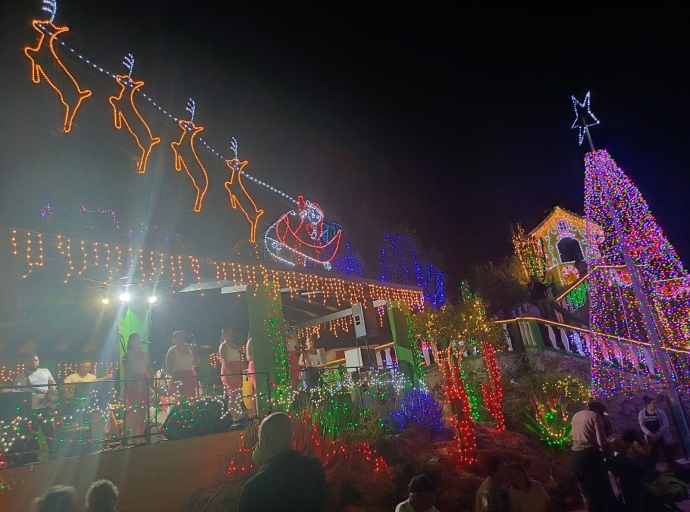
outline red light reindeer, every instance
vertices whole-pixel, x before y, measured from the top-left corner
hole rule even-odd
[[[256,231],[259,219],[264,212],[262,209],[258,209],[255,202],[246,190],[242,181],[243,169],[249,161],[241,161],[237,158],[238,150],[237,140],[233,136],[231,146],[235,156],[232,160],[226,160],[227,165],[231,170],[230,180],[225,183],[225,187],[229,194],[231,205],[233,209],[239,208],[243,213],[250,224],[250,235],[249,242],[254,243],[256,239]]]
[[[114,126],[119,130],[124,124],[135,140],[141,152],[141,156],[137,163],[137,173],[146,173],[147,162],[152,149],[162,139],[153,136],[149,127],[140,114],[135,104],[135,92],[144,85],[144,81],[133,81],[132,77],[134,58],[130,53],[125,58],[123,63],[128,70],[128,75],[117,75],[116,80],[121,88],[119,95],[109,97],[109,101],[114,111]],[[123,101],[124,91],[130,87],[129,101]]]
[[[202,208],[202,203],[209,185],[208,173],[198,157],[195,147],[195,137],[205,128],[195,126],[194,122],[195,106],[195,102],[190,98],[186,110],[191,113],[190,120],[181,120],[177,123],[182,129],[182,133],[179,141],[170,143],[175,156],[175,170],[179,172],[184,168],[192,183],[196,190],[196,200],[193,208],[195,212],[200,212]]]
[[[41,82],[41,76],[50,87],[56,91],[65,109],[62,132],[66,133],[70,132],[72,127],[74,118],[83,100],[91,96],[92,92],[88,90],[81,90],[75,79],[59,58],[55,49],[57,35],[70,31],[68,27],[58,27],[53,22],[57,8],[55,0],[44,0],[43,10],[49,14],[50,18],[44,21],[34,20],[31,25],[40,35],[36,48],[28,46],[24,49],[24,53],[31,62],[31,81],[37,84]],[[44,39],[49,35],[48,42]],[[62,88],[58,87],[58,83]]]

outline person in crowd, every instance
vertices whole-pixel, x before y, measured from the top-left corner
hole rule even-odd
[[[664,457],[668,464],[674,464],[673,439],[669,429],[669,424],[667,416],[663,410],[657,408],[657,401],[652,397],[644,395],[643,400],[646,406],[639,412],[638,419],[639,425],[651,450],[651,457],[654,462],[657,460],[659,451],[663,451]]]
[[[412,478],[408,486],[409,494],[408,499],[398,504],[394,512],[438,512],[434,505],[436,498],[436,489],[431,480],[425,473]]]
[[[173,334],[173,344],[167,352],[165,359],[166,370],[169,376],[168,384],[170,397],[178,397],[181,399],[191,399],[196,395],[197,381],[195,370],[199,365],[199,361],[194,349],[186,344],[186,337],[184,331],[175,331]]]
[[[242,359],[241,354],[243,346],[235,343],[234,330],[230,327],[224,327],[221,332],[221,338],[219,348],[219,355],[221,362],[221,377],[227,396],[231,399],[237,400],[241,403],[242,387]],[[234,420],[238,420],[239,415],[234,403],[230,403],[231,413]],[[239,403],[237,407],[241,407]]]
[[[583,278],[587,273],[588,269],[587,263],[583,260],[581,256],[578,254],[577,256],[576,254],[574,266],[578,272],[579,276],[579,279]]]
[[[509,512],[553,512],[553,506],[550,498],[540,483],[529,478],[523,466],[518,463],[513,463],[508,466],[508,470],[510,481],[510,487],[508,491]]]
[[[590,401],[587,409],[577,412],[572,419],[572,441],[571,466],[577,478],[588,512],[615,510],[615,499],[609,478],[604,456],[611,452],[610,445],[607,438],[604,417],[607,413],[604,405],[599,402]]]
[[[137,445],[146,443],[144,437],[146,422],[146,414],[150,398],[153,393],[148,381],[153,378],[153,373],[148,352],[142,350],[143,340],[140,333],[131,333],[128,338],[123,364],[125,371],[125,381],[122,393],[125,406],[125,434],[129,439],[128,444]]]
[[[35,354],[29,354],[26,359],[24,372],[17,375],[14,380],[14,385],[19,392],[32,392],[32,409],[35,410],[49,405],[56,395],[56,382],[48,369],[39,367],[40,363],[39,357]]]
[[[299,363],[300,367],[304,373],[304,379],[307,387],[312,388],[318,386],[318,364],[319,362],[318,353],[312,336],[307,336],[305,343],[305,348],[302,352],[299,358]]]
[[[475,508],[475,512],[508,512],[507,491],[507,486],[509,479],[509,473],[505,462],[501,457],[492,456],[487,459],[486,464],[486,469],[489,476],[481,485],[476,493]]]
[[[240,496],[237,508],[237,512],[324,512],[327,495],[327,486],[324,469],[318,458],[304,455],[293,449],[293,432],[291,419],[287,414],[278,412],[269,415],[263,420],[259,428],[259,439],[253,454],[253,459],[261,466],[257,473],[245,483]]]
[[[117,486],[109,480],[103,479],[94,482],[87,491],[85,499],[85,506],[88,512],[117,512],[115,507],[119,492]]]
[[[77,493],[75,488],[71,486],[57,485],[50,488],[47,492],[45,496],[34,501],[37,512],[77,512],[78,508],[77,501]]]

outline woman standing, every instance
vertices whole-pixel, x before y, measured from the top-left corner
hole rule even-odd
[[[638,421],[641,429],[645,435],[646,440],[651,450],[651,458],[655,464],[660,450],[661,449],[668,464],[674,463],[673,450],[673,439],[669,429],[669,425],[667,417],[664,411],[657,408],[656,399],[644,395],[643,400],[646,406],[640,412],[638,416]]]
[[[197,381],[194,369],[199,366],[199,362],[195,350],[186,344],[186,337],[184,331],[175,331],[173,334],[173,345],[168,351],[165,359],[166,369],[169,377],[168,384],[170,396],[178,399],[187,400],[193,399],[196,393]]]
[[[299,366],[303,369],[307,388],[315,388],[318,384],[318,376],[319,378],[318,367],[319,359],[317,350],[312,336],[308,336],[305,341],[306,348],[301,354],[299,360]]]
[[[125,371],[125,381],[123,391],[125,407],[125,435],[130,438],[128,444],[136,445],[145,443],[144,435],[146,423],[146,415],[150,396],[152,392],[147,379],[151,379],[153,374],[148,353],[142,350],[143,339],[139,333],[132,333],[128,338],[125,356],[123,360]]]

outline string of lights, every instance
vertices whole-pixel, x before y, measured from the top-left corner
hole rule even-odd
[[[141,90],[141,86],[134,88],[134,82],[124,81],[124,85],[118,79],[118,75],[95,63],[66,44],[62,39],[56,36],[70,30],[66,27],[57,27],[50,21],[35,21],[34,25],[41,35],[38,47],[30,50],[36,51],[41,48],[44,34],[50,35],[50,42],[57,42],[74,56],[96,71],[112,78],[122,85],[132,88],[132,95],[135,91],[143,96],[156,109],[177,124],[182,120],[166,110],[149,95]],[[269,184],[246,173],[242,173],[247,179],[296,204],[297,200]],[[223,154],[212,147],[205,139],[198,137],[199,142],[212,154],[224,162],[228,160]],[[64,127],[65,133],[71,129],[71,122],[79,105],[72,110],[71,118],[66,117]],[[43,69],[36,66],[37,71],[32,71],[32,79],[38,84],[38,73]],[[60,63],[52,43],[50,49],[54,52],[56,62]],[[89,94],[80,99],[79,104],[84,99],[91,95],[91,91],[82,91]],[[54,88],[53,83],[45,77],[49,84]],[[77,89],[81,91],[73,78],[72,79]],[[25,52],[30,59],[28,48]],[[65,105],[67,109],[69,113],[69,105]],[[61,97],[62,93],[56,88]]]

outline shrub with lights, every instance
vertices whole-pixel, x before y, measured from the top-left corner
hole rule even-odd
[[[524,426],[527,432],[533,435],[548,446],[555,447],[561,447],[569,443],[572,433],[571,421],[570,402],[563,391],[556,396],[549,396],[540,398],[535,395],[533,399],[533,412],[525,412],[525,421]]]
[[[398,410],[389,412],[389,414],[397,427],[398,432],[402,432],[406,427],[412,426],[437,429],[443,427],[443,405],[437,401],[429,391],[413,389],[408,392],[402,401]]]

